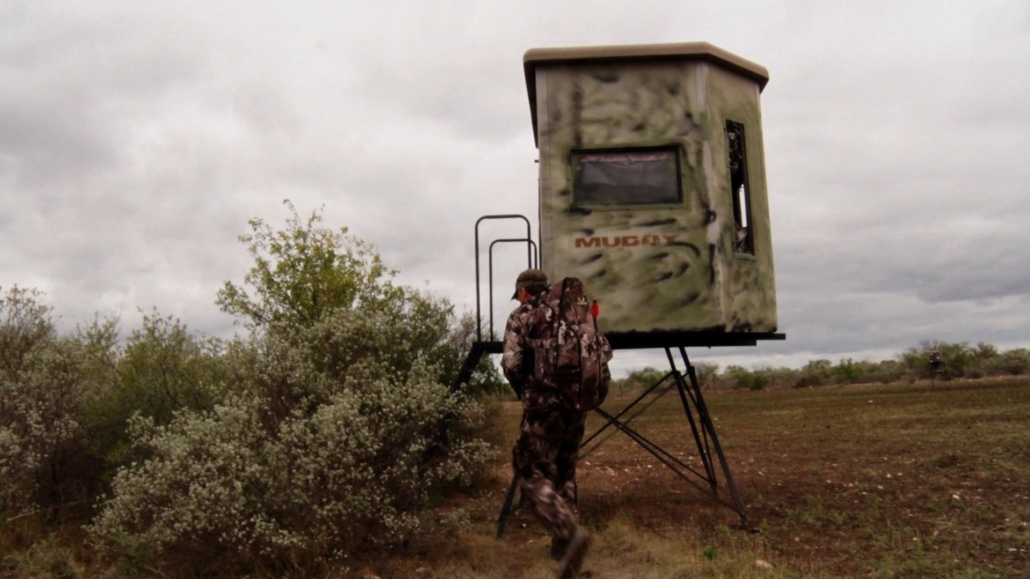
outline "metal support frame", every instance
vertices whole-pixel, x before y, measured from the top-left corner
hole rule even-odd
[[[684,347],[677,347],[686,370],[686,375],[678,370],[672,351],[673,346],[664,348],[671,370],[643,392],[615,415],[599,408],[593,411],[605,419],[605,423],[582,442],[580,448],[580,459],[585,458],[617,432],[621,432],[671,470],[687,483],[738,514],[743,528],[749,528],[746,509],[734,480],[699,385],[694,367],[690,362]],[[703,472],[683,462],[630,426],[632,421],[673,388],[677,390],[701,460]],[[522,506],[522,500],[516,507],[512,506],[518,485],[518,477],[514,476],[498,519],[497,538],[502,537],[508,517]],[[721,470],[725,485],[730,492],[730,498],[719,495],[718,470]],[[663,389],[648,401],[647,397],[664,385]]]

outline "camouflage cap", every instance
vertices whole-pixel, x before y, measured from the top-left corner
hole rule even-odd
[[[515,291],[511,299],[517,299],[519,288],[547,287],[547,277],[545,273],[538,269],[527,269],[519,274],[516,282]]]

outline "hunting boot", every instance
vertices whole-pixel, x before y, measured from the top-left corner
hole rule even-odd
[[[577,526],[572,538],[570,540],[561,563],[560,579],[573,579],[578,576],[583,562],[590,545],[591,539],[590,535],[581,527]]]
[[[569,539],[562,539],[552,538],[549,554],[554,561],[561,561],[565,552],[569,544]]]

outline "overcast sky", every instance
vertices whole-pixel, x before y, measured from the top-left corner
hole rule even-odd
[[[790,2],[591,1],[261,2],[51,2],[0,0],[0,285],[43,289],[65,329],[100,314],[121,316],[123,329],[139,325],[138,307],[180,317],[192,328],[211,335],[232,335],[233,320],[214,306],[215,292],[226,279],[239,282],[252,262],[237,239],[253,216],[281,226],[288,215],[281,202],[288,197],[303,215],[323,206],[326,226],[343,226],[375,245],[405,283],[426,285],[463,308],[475,309],[473,223],[483,214],[520,213],[536,218],[536,156],[522,66],[523,52],[535,47],[706,41],[764,66],[771,72],[762,107],[781,329],[789,339],[748,349],[696,352],[718,363],[798,365],[811,358],[882,359],[927,339],[991,342],[1003,348],[1030,346],[1030,15],[1027,1]],[[516,249],[497,251],[498,326],[511,308],[506,291],[521,263]],[[663,359],[620,351],[617,370]],[[518,228],[486,228],[487,237],[518,234]]]

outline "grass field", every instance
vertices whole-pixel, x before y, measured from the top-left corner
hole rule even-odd
[[[751,530],[741,530],[737,514],[695,490],[620,433],[580,464],[580,505],[583,521],[596,538],[583,574],[594,579],[615,578],[739,577],[744,578],[832,577],[1030,578],[1030,378],[942,382],[932,392],[928,383],[706,393],[706,399],[750,518]],[[490,435],[501,449],[488,475],[468,493],[440,505],[435,512],[453,531],[419,540],[401,553],[367,553],[367,559],[330,565],[329,576],[344,578],[554,578],[557,565],[547,557],[548,537],[526,508],[512,515],[505,537],[495,540],[496,520],[511,476],[507,458],[521,412],[516,402],[492,403]],[[0,576],[69,577],[105,574],[74,524],[66,526],[49,542],[15,555]],[[678,396],[670,392],[633,422],[633,427],[688,463],[700,464]],[[605,408],[615,413],[631,399],[612,397]],[[73,545],[74,565],[68,566],[68,551],[54,542]],[[594,415],[588,423],[588,434],[600,421]]]
[[[691,488],[621,434],[611,439],[580,466],[580,504],[583,520],[596,538],[583,575],[595,578],[682,577],[1030,577],[1030,379],[939,382],[933,392],[926,383],[710,393],[705,396],[748,512],[753,531],[740,530],[738,515]],[[526,509],[513,515],[504,539],[494,540],[495,523],[511,473],[502,450],[491,478],[476,492],[440,509],[458,522],[455,533],[414,544],[406,557],[357,563],[347,575],[389,577],[553,577],[556,565],[546,557],[548,538]],[[633,423],[640,432],[689,461],[696,451],[677,396],[666,395]],[[515,403],[504,403],[499,411],[498,431],[506,434],[502,447],[512,443],[520,412]],[[616,412],[628,399],[612,399],[605,405]]]

